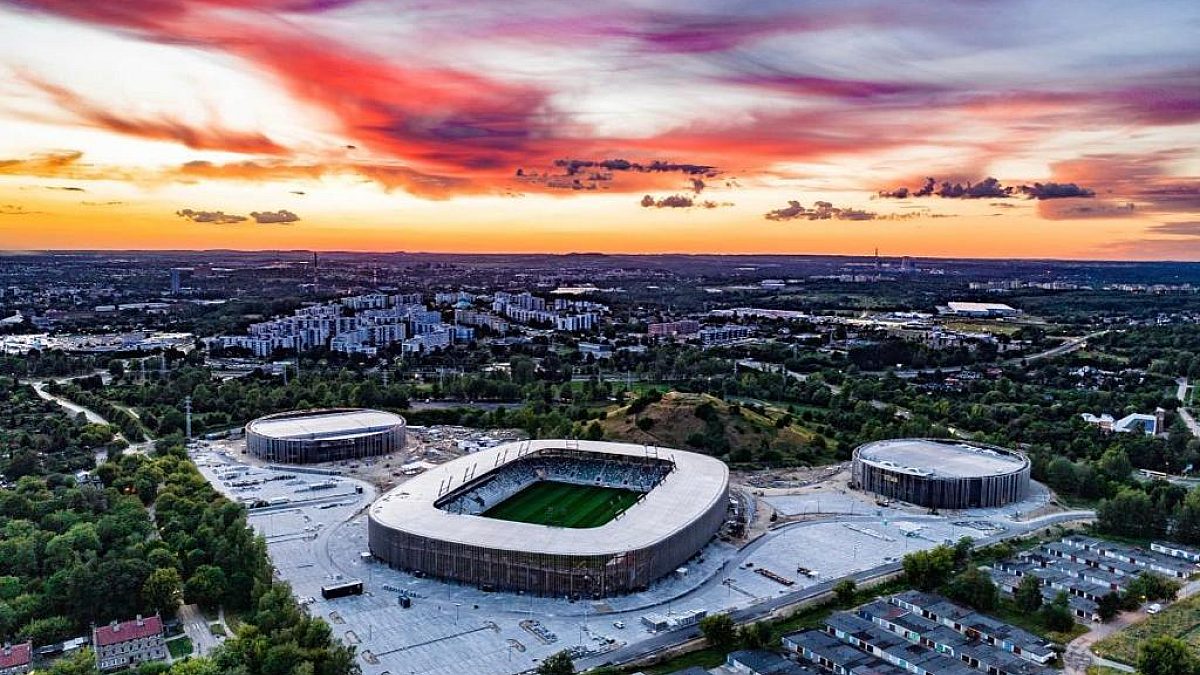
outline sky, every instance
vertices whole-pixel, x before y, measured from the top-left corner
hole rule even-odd
[[[873,254],[960,257],[1200,260],[1200,2],[925,0],[921,2],[790,0],[609,0],[605,2],[458,0],[0,0],[0,249],[300,249],[356,251]]]

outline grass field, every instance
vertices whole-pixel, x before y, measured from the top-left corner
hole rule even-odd
[[[577,485],[553,481],[539,481],[483,513],[482,516],[496,519],[570,528],[588,528],[602,526],[634,504],[640,496],[638,492],[615,488]]]
[[[1136,663],[1139,646],[1149,638],[1165,635],[1179,638],[1188,643],[1192,649],[1200,650],[1200,596],[1192,596],[1168,606],[1161,612],[1126,628],[1100,641],[1093,647],[1093,651],[1100,656],[1131,665]]]

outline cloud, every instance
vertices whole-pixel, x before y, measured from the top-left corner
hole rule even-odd
[[[278,224],[291,223],[301,220],[294,212],[282,209],[274,212],[253,212],[249,215],[259,224]]]
[[[1149,228],[1153,233],[1196,238],[1200,238],[1200,221],[1186,221],[1184,222],[1158,223]]]
[[[1095,192],[1090,189],[1081,187],[1074,183],[1038,182],[1031,185],[1006,186],[993,177],[988,177],[978,183],[942,181],[939,185],[935,178],[926,178],[920,188],[913,190],[903,186],[877,192],[878,197],[898,199],[916,198],[934,196],[950,199],[961,199],[1006,198],[1021,194],[1039,200],[1094,197]]]
[[[1020,188],[1021,192],[1039,200],[1067,198],[1090,197],[1095,196],[1095,191],[1081,187],[1073,183],[1060,183],[1048,182],[1046,183],[1035,183],[1031,186],[1023,184]]]
[[[242,222],[248,220],[246,216],[231,214],[227,214],[221,211],[210,211],[187,209],[183,209],[176,212],[176,215],[196,223],[227,224],[232,224]]]
[[[70,90],[29,75],[22,75],[22,79],[49,96],[59,107],[72,116],[73,120],[84,125],[103,129],[116,133],[154,140],[174,141],[194,150],[218,150],[237,153],[262,154],[282,154],[285,149],[261,133],[234,131],[217,126],[199,128],[165,116],[141,119],[122,115],[112,110],[108,110]]]
[[[38,154],[24,159],[10,159],[0,160],[0,174],[48,177],[59,176],[67,174],[78,165],[83,153],[79,151],[56,151]]]
[[[86,192],[85,188],[74,186],[45,186],[45,189],[52,190],[60,191],[81,192]]]
[[[821,201],[815,202],[813,208],[807,208],[798,201],[790,200],[787,207],[770,211],[763,215],[765,219],[774,221],[809,220],[850,220],[857,221],[878,219],[878,214],[858,209],[834,207],[831,202]]]
[[[690,197],[678,194],[656,199],[650,195],[645,195],[642,199],[640,203],[642,207],[665,208],[689,208],[695,205],[694,200]]]
[[[641,206],[647,208],[692,208],[713,209],[732,206],[731,202],[719,202],[712,200],[698,200],[686,195],[676,194],[657,199],[647,194],[640,201]]]

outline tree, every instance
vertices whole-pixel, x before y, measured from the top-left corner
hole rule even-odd
[[[970,559],[974,545],[974,539],[968,536],[963,536],[954,544],[954,559],[955,565],[960,567],[967,564]]]
[[[1142,675],[1195,675],[1200,672],[1200,660],[1191,651],[1187,643],[1177,638],[1166,636],[1159,636],[1145,641],[1139,648],[1137,670]]]
[[[954,566],[954,549],[945,545],[940,545],[929,550],[913,552],[903,557],[903,567],[907,578],[914,586],[923,591],[932,591],[945,582],[953,570]]]
[[[1110,591],[1099,599],[1098,604],[1098,613],[1102,621],[1107,622],[1116,616],[1121,610],[1124,600],[1119,592],[1115,591]]]
[[[1040,614],[1043,625],[1051,631],[1064,632],[1071,630],[1075,623],[1073,615],[1069,607],[1069,601],[1066,592],[1060,592],[1052,602],[1042,607]]]
[[[767,648],[771,645],[773,638],[770,627],[766,621],[762,621],[742,626],[738,631],[738,641],[743,649],[763,649]]]
[[[839,604],[844,606],[848,606],[853,604],[856,598],[857,590],[856,582],[852,579],[847,578],[841,580],[834,585],[832,590]]]
[[[970,568],[953,578],[944,589],[947,596],[981,611],[988,611],[995,608],[999,599],[996,585],[988,575],[976,568]]]
[[[1143,571],[1127,585],[1126,592],[1132,598],[1138,601],[1174,600],[1180,588],[1180,584],[1176,581],[1155,573],[1147,571]]]
[[[184,595],[188,602],[195,603],[205,607],[212,608],[220,604],[227,586],[226,575],[222,569],[213,565],[202,565],[196,569],[195,573],[187,581],[184,586]]]
[[[576,671],[569,652],[565,651],[560,651],[544,659],[538,667],[536,672],[540,675],[573,675]]]
[[[79,650],[73,654],[56,660],[48,671],[48,675],[93,675],[97,673],[95,655],[90,649],[85,648]]]
[[[728,650],[734,645],[737,635],[732,617],[724,612],[703,617],[699,623],[701,632],[709,644],[719,650]]]
[[[173,616],[180,603],[182,582],[178,570],[173,567],[157,568],[147,579],[142,588],[142,599],[146,605],[166,616]]]
[[[1014,599],[1018,608],[1024,612],[1030,614],[1039,610],[1043,603],[1043,597],[1040,580],[1035,576],[1031,574],[1024,575],[1014,593]]]

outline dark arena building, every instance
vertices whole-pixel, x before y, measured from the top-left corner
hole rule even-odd
[[[401,484],[376,501],[369,511],[369,547],[373,556],[399,569],[470,584],[486,590],[517,591],[549,596],[604,597],[646,589],[655,580],[677,569],[713,538],[725,520],[729,502],[727,466],[719,460],[694,453],[631,444],[568,440],[537,440],[500,445],[449,462]]]
[[[247,450],[251,455],[268,461],[284,463],[303,463],[335,461],[384,455],[403,449],[405,442],[406,423],[403,417],[392,413],[366,409],[325,409],[280,413],[259,418],[246,425],[245,432]]]
[[[996,507],[1024,499],[1029,492],[1030,462],[1022,453],[994,446],[950,440],[928,439],[893,439],[868,443],[858,447],[853,454],[853,486],[885,497],[929,508],[956,509]]]

